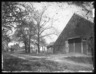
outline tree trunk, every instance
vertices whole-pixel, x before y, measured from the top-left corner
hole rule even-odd
[[[27,53],[27,46],[26,41],[24,41],[25,49],[25,53]]]
[[[29,24],[29,29],[28,34],[29,38],[28,36],[28,53],[30,53],[30,39],[31,35],[30,37],[31,29],[30,31],[30,26]]]
[[[38,23],[38,44],[37,45],[38,49],[37,54],[40,53],[40,35],[39,37],[40,27]]]
[[[29,42],[28,49],[28,53],[30,53],[30,44]]]
[[[28,47],[28,53],[30,53],[30,34],[29,36]]]

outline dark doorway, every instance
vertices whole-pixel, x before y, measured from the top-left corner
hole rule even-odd
[[[68,40],[69,46],[69,52],[74,52],[81,53],[81,38],[72,38],[74,39],[70,39]]]

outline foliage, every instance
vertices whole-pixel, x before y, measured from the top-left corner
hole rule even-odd
[[[81,8],[83,10],[80,12],[85,12],[87,14],[82,14],[85,18],[93,22],[94,22],[94,17],[92,17],[94,13],[93,12],[92,10],[94,9],[94,1],[88,1],[90,2],[82,1],[74,1],[72,2],[68,2],[69,5],[75,5]]]
[[[14,28],[14,23],[17,23],[17,18],[18,20],[17,15],[17,10],[16,12],[17,8],[16,5],[19,3],[15,2],[2,2],[2,38],[3,42],[6,41],[7,41],[7,43],[6,47],[8,44],[9,41],[10,43],[11,39],[11,35],[10,37],[9,32],[12,32],[12,28]]]

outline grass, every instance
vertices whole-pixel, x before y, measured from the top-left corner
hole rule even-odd
[[[92,61],[92,57],[77,57],[71,56],[73,57],[66,57],[66,59],[74,61],[80,63],[92,64],[93,62]]]

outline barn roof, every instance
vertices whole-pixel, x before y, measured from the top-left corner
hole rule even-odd
[[[93,29],[93,23],[82,17],[74,13],[70,20],[69,21],[64,29],[61,33],[58,38],[54,44],[54,46],[57,50],[58,49],[63,45],[64,45],[65,41],[70,38],[78,37],[82,37],[81,38],[90,36],[91,33],[92,35]]]

